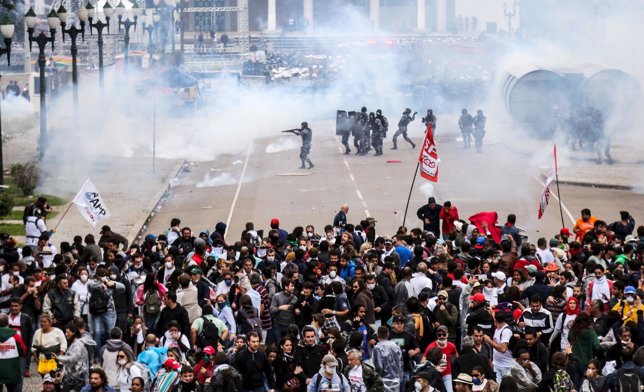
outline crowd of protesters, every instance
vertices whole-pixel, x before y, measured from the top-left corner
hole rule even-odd
[[[637,227],[629,212],[621,212],[618,221],[608,224],[585,209],[572,229],[564,228],[550,237],[529,241],[516,225],[516,217],[510,214],[505,224],[496,226],[496,213],[480,213],[462,221],[455,205],[430,198],[417,212],[423,228],[401,228],[391,237],[378,232],[373,218],[349,224],[349,207],[345,204],[319,235],[312,225],[283,230],[278,219],[271,220],[269,230],[258,230],[248,222],[240,236],[226,232],[226,224],[219,222],[213,231],[194,231],[174,218],[165,233],[147,234],[143,243],[130,245],[125,238],[104,225],[98,240],[91,234],[54,244],[46,231],[32,245],[17,249],[15,240],[2,235],[0,253],[0,382],[9,392],[21,391],[25,377],[42,377],[42,391],[140,392],[277,391],[290,392],[519,391],[594,392],[643,390],[644,340],[644,226]],[[26,222],[46,218],[42,203],[26,211]]]

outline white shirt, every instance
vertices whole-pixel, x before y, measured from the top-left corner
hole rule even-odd
[[[89,293],[87,283],[84,283],[79,279],[72,284],[71,289],[79,296],[79,300],[81,304],[81,314],[85,315],[89,313]]]
[[[172,230],[172,228],[170,228],[167,235],[167,241],[169,245],[172,245],[176,239],[177,239],[180,237],[180,233],[177,231]]]
[[[349,381],[351,385],[351,392],[366,392],[366,386],[363,379],[363,375],[362,366],[358,366],[354,369],[350,369],[349,374]]]
[[[47,230],[44,220],[42,218],[38,218],[34,216],[29,216],[27,220],[25,227],[26,237],[25,244],[29,246],[36,246],[38,242],[40,235],[48,231]]]
[[[423,273],[418,272],[414,274],[410,282],[412,284],[415,293],[414,296],[417,297],[423,289],[427,287],[432,290],[433,285],[432,281]]]
[[[133,378],[142,376],[140,368],[137,365],[131,364],[128,369],[124,366],[119,366],[117,370],[117,378],[118,388],[116,388],[118,392],[129,392],[130,390],[131,382]]]
[[[540,260],[542,265],[546,265],[547,263],[554,262],[555,258],[551,251],[547,248],[543,250],[539,248],[537,248],[536,252],[539,257]]]
[[[513,360],[511,350],[508,348],[505,353],[503,353],[493,348],[493,362],[496,367],[506,368],[510,368],[513,364]],[[512,332],[508,326],[504,325],[501,329],[496,329],[494,333],[493,341],[500,345],[504,343],[509,343],[512,336]]]

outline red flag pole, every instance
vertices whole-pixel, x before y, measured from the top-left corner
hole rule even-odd
[[[557,193],[559,204],[560,214],[562,226],[562,228],[565,228],[562,205],[562,200],[560,195],[560,191],[558,173],[557,149],[556,144],[555,143],[554,148],[554,155],[555,173],[555,177],[557,189]]]

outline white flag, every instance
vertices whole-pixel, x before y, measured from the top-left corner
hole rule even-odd
[[[109,217],[110,213],[95,186],[90,179],[87,179],[83,186],[76,196],[73,201],[76,205],[81,215],[94,227],[104,219]]]

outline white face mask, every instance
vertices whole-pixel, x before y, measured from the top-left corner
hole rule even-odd
[[[422,389],[422,384],[421,386],[420,382],[416,381],[414,384],[414,387],[416,391],[421,391]]]
[[[299,249],[303,250],[304,251],[308,250],[307,249],[305,245],[301,245],[300,247],[299,245]]]
[[[123,366],[127,364],[127,359],[120,359],[116,362],[120,365]]]
[[[134,267],[137,268],[141,268],[142,266],[142,262],[137,262],[139,263],[134,263]]]
[[[110,274],[110,278],[111,280],[115,280],[117,279],[117,275],[115,274]]]
[[[368,284],[366,285],[369,290],[373,290],[376,286],[376,284]]]
[[[174,267],[174,263],[172,262],[166,262],[165,265],[166,269],[173,269]]]
[[[626,299],[628,303],[633,303],[635,302],[635,298],[634,298],[630,296],[629,295]]]
[[[330,374],[334,374],[336,371],[336,366],[325,366],[326,370],[327,373]]]
[[[14,271],[13,274],[15,276],[19,276],[20,274],[20,272],[18,271]]]
[[[336,271],[330,271],[329,273],[329,277],[332,279],[334,279],[335,278],[337,274]]]
[[[49,275],[49,279],[50,281],[54,281],[55,279],[55,275]]]
[[[88,275],[86,274],[81,274],[80,277],[81,282],[86,283],[88,280]]]

